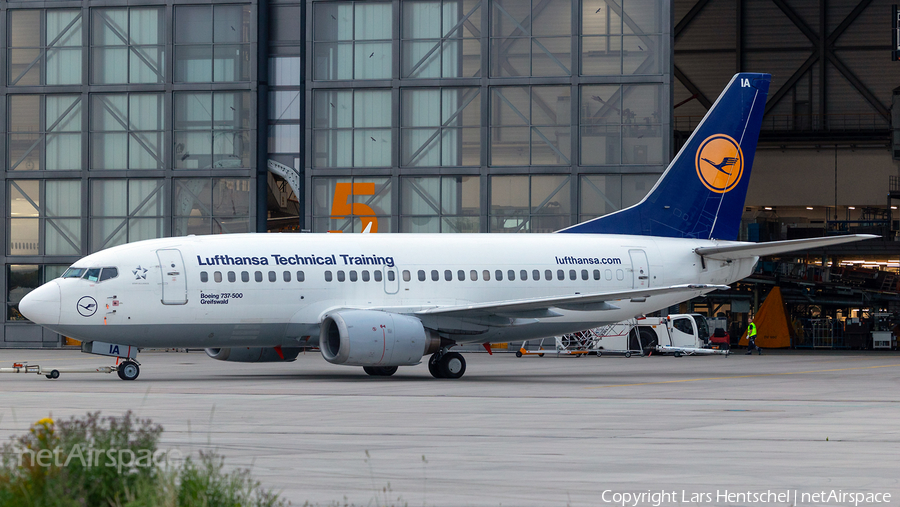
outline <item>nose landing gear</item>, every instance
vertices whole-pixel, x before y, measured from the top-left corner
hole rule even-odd
[[[117,373],[120,379],[128,381],[134,380],[138,378],[140,372],[139,363],[132,360],[127,360],[117,365]]]

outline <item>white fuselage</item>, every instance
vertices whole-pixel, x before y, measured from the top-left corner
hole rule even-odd
[[[756,257],[729,262],[702,260],[693,249],[718,243],[714,241],[633,236],[582,234],[444,234],[239,234],[231,235],[156,239],[119,246],[86,257],[72,266],[82,268],[118,268],[118,277],[96,282],[83,278],[59,278],[41,289],[41,300],[52,301],[58,285],[58,318],[49,307],[39,323],[73,338],[151,347],[299,346],[316,343],[322,315],[336,309],[377,309],[406,314],[437,307],[692,284],[728,284],[751,274]],[[444,317],[421,317],[426,327],[438,329],[460,343],[504,342],[540,338],[616,322],[671,306],[703,292],[657,295],[645,300],[615,300],[613,309],[590,311],[555,310],[556,316],[541,318],[512,318],[505,325]],[[92,313],[90,300],[97,301]]]

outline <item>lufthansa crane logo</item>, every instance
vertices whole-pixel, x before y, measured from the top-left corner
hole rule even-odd
[[[741,179],[743,171],[744,160],[740,145],[731,137],[724,134],[715,134],[704,140],[697,151],[695,162],[697,173],[702,183],[710,190],[717,193],[725,193],[731,191]]]
[[[84,296],[77,301],[77,309],[78,313],[84,317],[89,317],[95,314],[98,308],[96,300],[90,296]]]

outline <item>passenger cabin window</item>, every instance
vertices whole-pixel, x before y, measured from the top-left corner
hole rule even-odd
[[[569,279],[572,280],[576,280],[577,276],[576,271],[574,270],[569,270]]]
[[[598,281],[601,279],[601,275],[600,270],[595,269],[594,271],[593,269],[593,279],[597,281]]]
[[[326,270],[324,273],[324,277],[326,282],[331,282],[332,280],[332,273],[330,270]]]
[[[345,280],[345,272],[342,270],[338,270],[337,273],[337,280],[340,282],[344,282]]]
[[[426,277],[425,271],[423,270],[418,270],[417,274],[419,282],[420,281],[425,281]]]
[[[374,279],[377,283],[382,281],[382,272],[380,271],[373,271]],[[396,276],[394,271],[392,271],[394,270],[388,271],[388,278],[390,281],[394,281]]]
[[[99,279],[101,268],[89,268],[87,272],[84,277],[87,281],[95,282],[99,281]]]
[[[458,270],[457,273],[457,277],[459,281],[464,281],[465,279],[465,274],[464,270]]]
[[[204,271],[203,270],[200,274],[200,279],[202,283],[207,283],[208,281],[208,273]]]
[[[540,271],[538,270],[533,270],[532,275],[533,275],[532,278],[533,280],[538,281],[541,279]]]
[[[222,274],[221,272],[217,271],[215,272],[214,273],[214,281],[217,283],[221,283],[223,279]]]
[[[473,281],[477,281],[478,279],[478,275],[477,270],[470,270],[470,280]]]
[[[438,270],[433,270],[431,271],[431,275],[432,281],[438,282],[440,278]]]
[[[296,276],[297,281],[300,282],[304,282],[305,280],[305,273],[302,271],[297,271]]]
[[[250,281],[249,274],[250,273],[246,271],[242,271],[241,276],[242,282],[246,283]]]
[[[488,270],[483,270],[482,275],[484,281],[490,281],[491,279],[490,271]]]
[[[589,274],[588,270],[584,269],[581,272],[581,274],[582,280],[586,280],[585,281],[589,279]]]
[[[118,274],[117,268],[111,267],[103,268],[101,274],[99,281],[104,281],[110,279],[117,278]]]
[[[353,270],[352,270],[350,271],[349,272],[349,278],[351,282],[356,282],[358,279],[358,275],[357,271]]]
[[[612,279],[612,272],[610,269],[606,269],[608,270],[605,270],[605,277],[607,281],[611,281]]]
[[[363,270],[361,273],[361,278],[363,282],[369,282],[370,280],[370,274],[368,270]]]
[[[502,270],[496,270],[495,273],[495,277],[497,281],[502,281],[503,279],[503,275]]]
[[[617,280],[621,281],[624,280],[624,272],[622,269],[618,269],[616,272],[616,276]]]
[[[451,270],[446,270],[445,269],[444,274],[445,281],[452,281],[453,279],[453,275]]]
[[[565,275],[563,270],[559,269],[561,270],[557,270],[557,279],[561,281],[565,279]]]
[[[515,271],[513,270],[508,270],[507,275],[508,280],[511,281],[515,281]]]
[[[552,270],[545,270],[545,274],[544,272],[546,282],[547,281],[552,281],[553,277]]]
[[[521,270],[520,273],[520,280],[525,281],[529,280],[528,279],[528,275],[527,270]]]
[[[236,281],[236,276],[235,272],[231,271],[230,270],[227,274],[228,281],[231,283],[237,282]]]
[[[261,271],[255,271],[254,275],[256,283],[257,281],[258,283],[263,281],[263,275]]]
[[[284,282],[290,282],[291,280],[291,273],[288,271],[284,271],[283,274],[283,278]]]
[[[409,271],[410,270],[404,270],[402,274],[404,283],[405,282],[409,282],[411,279],[411,275]],[[388,272],[389,276],[389,280],[393,282],[393,278],[390,277],[391,273],[390,271]]]
[[[276,272],[272,271],[269,271],[268,274],[268,278],[269,282],[276,282],[277,280],[277,276]]]

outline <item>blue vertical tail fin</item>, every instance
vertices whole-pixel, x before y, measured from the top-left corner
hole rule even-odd
[[[642,201],[634,206],[558,231],[568,233],[600,233],[731,240],[737,239],[752,166],[771,77],[769,74],[739,73],[734,76],[655,185]]]

